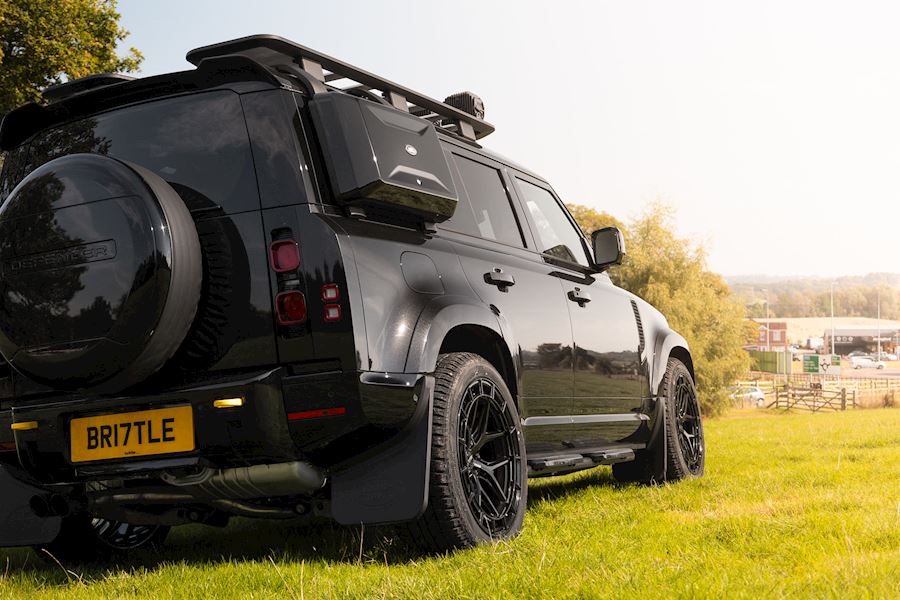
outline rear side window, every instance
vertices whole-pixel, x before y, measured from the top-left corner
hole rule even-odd
[[[136,163],[153,171],[173,186],[191,210],[220,207],[229,212],[258,209],[259,203],[249,141],[239,96],[232,92],[222,91],[165,99],[103,113],[40,134],[31,145],[28,171],[62,155],[81,152],[97,153]]]
[[[516,178],[517,184],[523,195],[523,199],[535,225],[541,245],[541,249],[544,254],[563,261],[586,266],[590,265],[580,234],[567,216],[564,210],[549,191],[521,179]]]
[[[453,217],[442,224],[447,229],[519,247],[523,246],[523,238],[500,173],[497,169],[457,155],[453,155],[467,198],[461,197]]]

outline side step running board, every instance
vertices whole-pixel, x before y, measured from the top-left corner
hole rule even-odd
[[[614,448],[603,450],[593,451],[577,454],[557,455],[528,459],[529,475],[549,474],[554,472],[569,471],[600,465],[607,465],[635,460],[634,450],[627,448]]]
[[[621,449],[613,449],[596,452],[587,453],[584,455],[598,464],[610,465],[616,463],[633,461],[635,457],[634,451],[628,447]]]

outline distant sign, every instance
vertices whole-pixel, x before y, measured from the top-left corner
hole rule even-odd
[[[803,372],[808,373],[823,374],[840,375],[841,367],[841,360],[839,355],[825,355],[807,354],[803,356]]]

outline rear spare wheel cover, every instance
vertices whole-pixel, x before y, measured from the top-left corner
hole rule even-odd
[[[200,294],[202,274],[201,250],[192,218],[177,193],[158,176],[142,167],[97,154],[74,154],[54,159],[31,172],[11,193],[0,209],[0,352],[18,372],[40,383],[63,390],[90,389],[104,393],[114,393],[140,382],[160,368],[180,346],[193,320]]]

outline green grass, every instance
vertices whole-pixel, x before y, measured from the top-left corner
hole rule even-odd
[[[608,468],[532,483],[530,506],[522,535],[516,540],[440,557],[417,557],[388,530],[366,530],[361,543],[359,529],[326,525],[286,527],[282,523],[237,521],[225,530],[185,527],[174,531],[162,555],[142,554],[126,565],[75,569],[67,576],[60,567],[42,565],[25,550],[0,552],[1,598],[177,597],[308,598],[320,597],[543,598],[579,597],[704,598],[900,598],[900,410],[874,410],[834,414],[737,413],[706,423],[709,451],[706,478],[660,487],[621,486],[614,483]]]

